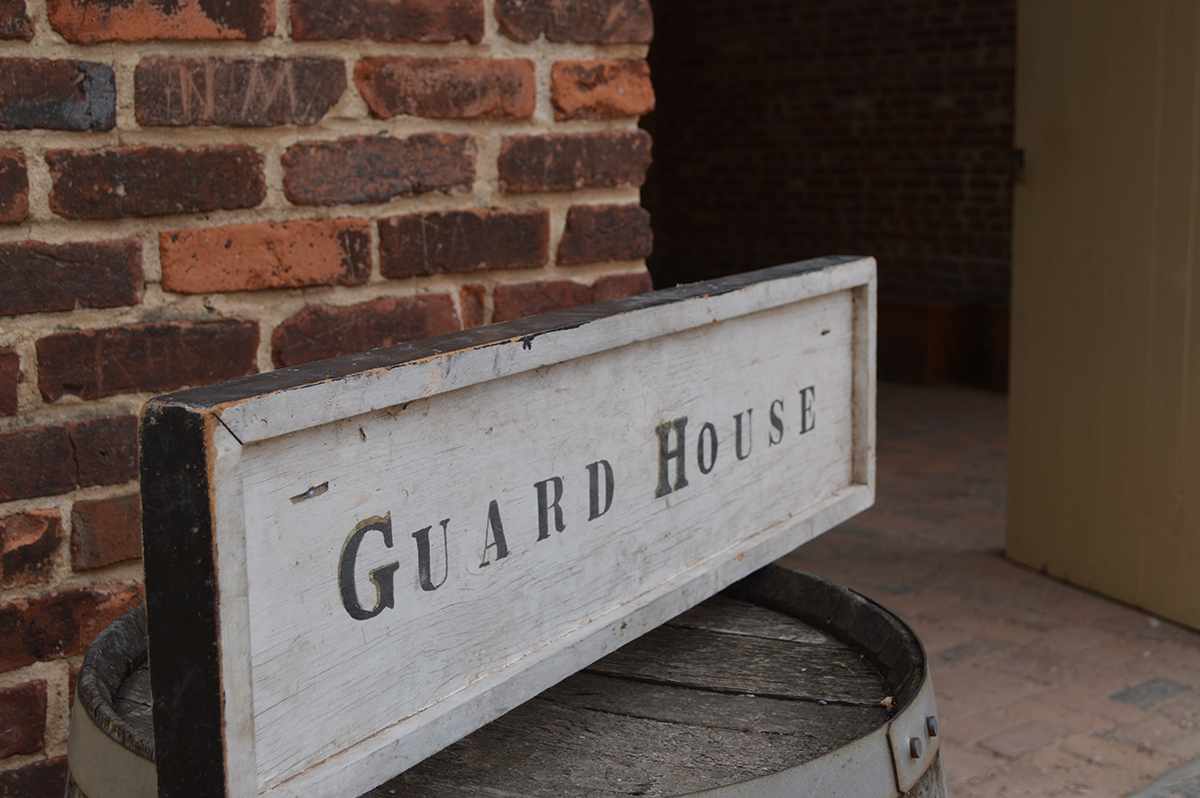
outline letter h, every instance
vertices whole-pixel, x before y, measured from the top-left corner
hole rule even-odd
[[[682,417],[660,425],[656,429],[659,446],[659,482],[655,497],[660,498],[689,484],[685,474],[685,430],[688,417]],[[669,477],[669,462],[673,458],[676,462],[676,479],[672,488]],[[669,440],[670,432],[673,427],[676,434],[676,447],[671,450]]]

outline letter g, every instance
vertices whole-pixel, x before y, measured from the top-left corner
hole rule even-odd
[[[399,563],[395,562],[372,570],[368,576],[376,587],[377,597],[375,607],[368,611],[360,604],[354,582],[355,567],[359,548],[365,535],[373,529],[381,532],[386,548],[393,548],[392,528],[389,514],[383,517],[375,516],[360,522],[346,540],[340,558],[338,572],[338,584],[343,606],[353,619],[361,621],[377,616],[386,608],[394,608],[394,573],[399,569]]]

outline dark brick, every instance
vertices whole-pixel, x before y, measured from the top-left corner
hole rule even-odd
[[[310,306],[286,320],[276,328],[272,341],[274,363],[279,368],[443,334],[461,329],[461,323],[449,294],[428,294],[408,297],[384,298],[347,307]]]
[[[495,14],[501,30],[507,37],[522,43],[531,43],[544,33],[549,42],[599,43],[603,44],[626,43],[648,44],[653,36],[653,20],[649,0],[495,0]]]
[[[138,422],[136,416],[126,415],[75,422],[66,425],[73,449],[78,487],[120,484],[136,479],[138,475]]]
[[[591,288],[568,280],[553,280],[500,284],[494,290],[494,308],[492,322],[499,322],[593,303],[649,291],[652,287],[650,275],[644,271],[640,272],[601,276]]]
[[[560,61],[553,64],[551,76],[551,99],[555,109],[555,120],[616,118],[646,114],[654,110],[655,100],[648,63],[643,60],[625,60],[610,59],[586,61]]]
[[[18,408],[18,386],[21,380],[19,355],[15,349],[9,348],[0,349],[0,416],[7,416],[16,415]]]
[[[19,223],[27,217],[29,204],[29,194],[26,161],[23,152],[5,149],[0,149],[0,223]]]
[[[498,322],[521,318],[547,312],[589,304],[594,300],[592,287],[566,280],[547,280],[545,281],[500,284],[494,290],[494,309],[492,322]]]
[[[321,219],[168,231],[160,234],[160,249],[163,289],[183,293],[204,293],[324,285],[361,285],[370,277],[370,223],[361,219]]]
[[[142,558],[140,494],[133,494],[97,500],[79,500],[73,505],[71,547],[73,571],[90,570],[119,562]]]
[[[62,798],[65,792],[68,768],[67,755],[47,760],[0,773],[0,798]]]
[[[650,256],[653,241],[649,213],[637,205],[583,205],[570,208],[557,256],[558,264],[576,264],[607,261],[637,260]]]
[[[253,147],[241,145],[181,149],[145,146],[95,151],[75,150],[50,150],[45,153],[54,183],[50,199],[51,210],[64,217],[74,219],[105,219],[255,207],[264,199],[266,190],[260,155]]]
[[[76,488],[76,477],[71,442],[65,426],[33,428],[0,433],[0,502],[66,493]]]
[[[461,309],[463,330],[482,326],[484,322],[487,287],[483,284],[472,283],[461,286],[459,293],[459,298]]]
[[[375,0],[292,0],[290,7],[290,23],[292,39],[299,40],[355,39],[368,37],[378,41],[397,42],[448,42],[465,40],[477,45],[484,36],[485,17],[483,0],[390,0],[386,3]]]
[[[355,68],[355,84],[375,116],[386,119],[399,115],[452,119],[475,118],[526,118],[532,116],[536,103],[536,79],[533,61],[526,59],[457,58],[418,58],[398,56],[377,56],[360,59]]]
[[[88,44],[104,41],[198,40],[239,39],[260,40],[274,33],[274,0],[116,0],[47,0],[47,14],[52,28],[70,42]]]
[[[598,302],[615,299],[647,292],[653,289],[651,275],[645,271],[639,272],[605,275],[596,280],[593,289],[593,301]]]
[[[0,281],[6,288],[0,295],[0,314],[9,315],[55,311],[70,311],[80,308],[105,308],[136,305],[141,302],[144,280],[140,239],[129,239],[56,245],[34,241],[0,244]]]
[[[116,94],[114,73],[109,66],[95,63],[65,60],[45,60],[21,58],[0,58],[0,129],[110,130],[115,126]]]
[[[183,321],[61,333],[42,338],[37,343],[39,387],[44,400],[52,403],[68,392],[87,400],[123,393],[162,392],[186,386],[196,386],[255,373],[259,331],[257,322],[238,319],[223,319],[211,321]]]
[[[56,660],[84,652],[98,633],[123,613],[144,600],[144,590],[141,584],[79,587],[43,595],[14,600],[0,605],[0,638],[6,642],[0,649],[0,672],[6,672],[39,661]]]
[[[62,516],[57,510],[34,510],[0,518],[0,589],[47,582],[51,579],[54,566],[54,558],[63,537]],[[0,738],[3,734],[3,727],[0,723]]]
[[[145,126],[216,125],[238,126],[311,125],[319,122],[344,93],[346,87],[345,64],[341,59],[316,57],[264,58],[147,57],[140,62],[135,73],[135,108],[138,123]]]
[[[118,416],[0,433],[0,501],[61,494],[76,488],[127,482],[137,477],[137,419],[133,416]]]
[[[564,134],[510,137],[504,140],[499,159],[500,184],[504,191],[515,193],[546,191],[569,191],[579,189],[642,185],[650,163],[651,138],[645,131],[610,131],[582,134]]]
[[[25,0],[0,0],[0,39],[16,39],[31,40],[34,34],[34,25],[27,15]]]
[[[331,142],[321,141],[301,142],[288,149],[283,156],[285,194],[293,203],[308,205],[356,204],[387,201],[397,196],[410,196],[435,190],[450,194],[468,193],[472,188],[475,174],[476,148],[473,138],[442,133],[426,133],[399,139],[384,137],[350,137]]]
[[[14,755],[35,753],[43,748],[46,722],[47,694],[47,682],[39,680],[22,684],[6,689],[0,689],[0,758]]]
[[[384,277],[397,279],[420,275],[495,269],[539,268],[548,262],[549,242],[549,212],[544,209],[526,211],[472,209],[461,211],[446,211],[412,214],[380,220],[379,225],[381,270]]]

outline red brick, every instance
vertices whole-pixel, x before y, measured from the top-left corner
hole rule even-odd
[[[553,64],[551,76],[551,99],[556,110],[555,115],[556,120],[616,118],[646,114],[654,110],[655,100],[648,63],[643,60],[611,60],[560,61]]]
[[[408,297],[384,298],[347,307],[310,306],[284,321],[275,331],[272,341],[274,363],[279,368],[443,334],[461,329],[461,324],[450,294],[431,294]]]
[[[538,268],[548,263],[549,241],[549,212],[544,209],[526,211],[472,209],[461,211],[446,211],[412,214],[379,220],[381,272],[383,276],[395,279],[421,275],[494,269]]]
[[[47,0],[47,14],[52,28],[70,42],[88,44],[105,41],[190,40],[244,39],[260,40],[274,33],[274,0],[238,0],[234,2],[215,2],[211,0],[76,0]]]
[[[515,193],[545,191],[569,191],[579,189],[642,185],[650,162],[651,138],[644,130],[631,131],[611,131],[583,134],[565,134],[509,137],[504,140],[499,160],[500,185],[504,191]]]
[[[0,0],[0,39],[18,39],[31,40],[34,34],[34,27],[26,12],[25,0]]]
[[[492,322],[499,322],[589,304],[594,300],[592,287],[565,280],[548,280],[543,281],[501,284],[494,289],[494,308]]]
[[[0,95],[4,100],[0,105],[0,129],[111,130],[115,124],[116,102],[115,78],[112,68],[103,64],[66,60],[49,60],[22,58],[0,58]]]
[[[55,510],[34,510],[0,518],[0,589],[48,582],[54,567],[54,557],[63,538],[62,514]]]
[[[635,260],[644,259],[650,255],[653,241],[649,213],[637,205],[585,205],[570,207],[557,257],[558,264],[575,264],[608,261]]]
[[[74,219],[105,219],[255,207],[264,199],[266,189],[260,154],[252,147],[243,144],[182,149],[146,146],[93,151],[79,150],[50,150],[45,153],[54,184],[50,199],[51,210],[64,217]]]
[[[285,194],[292,203],[308,205],[356,204],[388,201],[397,196],[411,196],[435,190],[448,194],[466,193],[471,190],[475,176],[476,148],[473,138],[442,133],[424,133],[402,139],[368,136],[348,137],[333,142],[321,141],[301,142],[288,149],[283,156]]]
[[[44,744],[47,701],[47,682],[39,680],[0,690],[0,758],[20,754],[31,754],[41,750]]]
[[[211,321],[183,321],[61,333],[42,338],[37,343],[39,386],[43,399],[52,403],[68,392],[87,400],[123,393],[162,392],[188,386],[196,386],[255,373],[259,333],[257,321],[237,319],[223,319]]]
[[[390,0],[386,3],[375,0],[292,0],[290,7],[290,25],[292,38],[296,40],[315,40],[368,38],[389,42],[448,42],[465,40],[477,45],[483,39],[485,19],[483,0]]]
[[[191,294],[328,285],[361,285],[370,277],[370,231],[368,221],[356,219],[325,219],[166,231],[159,236],[162,268],[162,286],[164,290]]]
[[[648,44],[653,36],[653,20],[649,0],[495,0],[495,14],[501,31],[509,38],[522,43],[531,43],[544,33],[549,42],[599,43],[603,44],[624,43]]]
[[[135,74],[135,111],[138,124],[145,126],[211,125],[243,126],[312,125],[320,121],[344,93],[346,86],[345,65],[341,59],[317,57],[267,58],[147,57],[138,64]]]
[[[16,415],[18,408],[18,385],[20,381],[20,358],[15,349],[9,348],[0,349],[0,416],[7,416]]]
[[[0,314],[9,315],[56,311],[70,311],[80,308],[109,308],[140,304],[144,285],[141,244],[140,239],[128,238],[119,240],[55,245],[34,241],[0,244],[0,281],[6,288],[0,295]]]
[[[594,285],[593,301],[598,302],[634,295],[649,291],[653,288],[650,273],[643,271],[641,272],[605,275],[596,280]]]
[[[76,477],[71,442],[65,426],[31,428],[0,433],[0,502],[66,493],[76,488]]]
[[[458,58],[418,58],[398,56],[378,56],[360,59],[355,69],[355,84],[374,115],[386,119],[399,115],[452,119],[481,118],[526,118],[532,116],[536,102],[536,79],[533,61],[526,59]]]
[[[18,223],[24,220],[28,214],[29,199],[26,160],[23,152],[5,149],[0,149],[0,223]]]
[[[69,423],[66,427],[72,446],[78,487],[85,487],[126,483],[138,477],[138,421],[136,416],[126,415]]]
[[[77,500],[72,511],[72,525],[71,548],[73,570],[80,571],[98,568],[119,562],[142,558],[140,494],[134,493],[100,500]]]
[[[144,600],[144,588],[140,585],[113,585],[80,587],[28,598],[18,599],[0,605],[0,638],[6,642],[0,649],[0,672],[5,672],[39,661],[56,660],[84,652],[98,633],[119,616]]]
[[[487,293],[487,286],[477,283],[472,283],[461,286],[459,293],[459,299],[461,308],[463,329],[471,329],[483,325],[485,312],[485,301]]]
[[[565,280],[552,280],[501,284],[494,289],[494,308],[492,322],[500,322],[565,309],[649,291],[652,287],[650,275],[644,271],[640,272],[601,276],[592,287]]]
[[[11,770],[0,772],[0,798],[62,798],[65,792],[68,768],[66,755],[54,759],[46,760]]]

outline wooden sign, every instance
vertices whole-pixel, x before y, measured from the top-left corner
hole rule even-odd
[[[874,480],[874,261],[836,257],[794,264],[338,358],[162,397],[146,405],[141,427],[144,539],[159,796],[354,796],[393,776],[553,684],[871,504]]]

